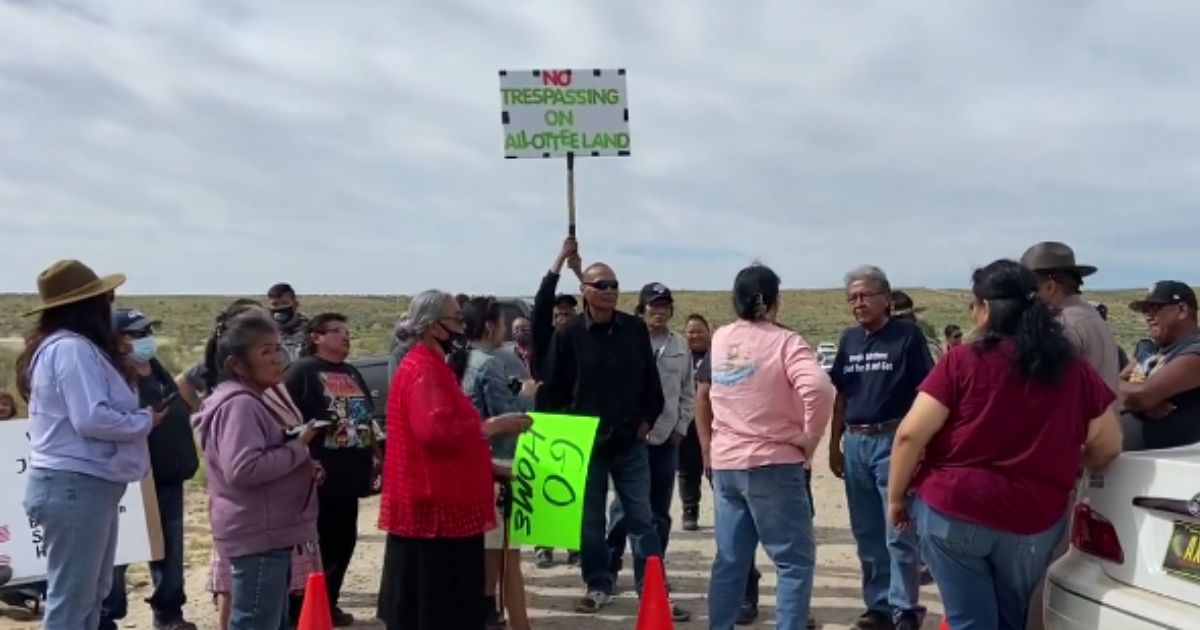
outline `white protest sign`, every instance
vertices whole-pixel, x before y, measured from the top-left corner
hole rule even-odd
[[[13,576],[10,585],[44,580],[46,572],[46,549],[41,527],[30,521],[23,506],[29,470],[28,420],[0,421],[0,487],[5,488],[0,499],[0,563],[12,566]],[[130,484],[120,504],[119,530],[115,565],[136,564],[162,557],[161,528],[149,524],[158,522],[157,504],[154,495],[152,482],[148,476],[146,481]],[[152,514],[154,518],[149,520],[146,514]]]
[[[528,158],[626,156],[630,155],[629,118],[625,69],[560,69],[556,70],[500,70],[500,77],[505,158]]]

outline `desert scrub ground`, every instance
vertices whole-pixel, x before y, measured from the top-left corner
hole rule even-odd
[[[162,359],[171,369],[181,369],[198,358],[217,312],[235,298],[228,296],[118,296],[117,305],[142,310],[152,317],[164,321],[158,332],[164,344]],[[310,316],[326,311],[338,311],[350,317],[355,344],[354,353],[359,356],[377,354],[386,350],[394,323],[408,305],[406,296],[301,296],[302,310]],[[840,289],[786,291],[783,299],[782,322],[802,332],[810,342],[835,341],[851,320]],[[11,386],[13,375],[10,365],[21,345],[21,338],[34,321],[21,315],[36,304],[35,296],[0,294],[0,366],[0,387]],[[908,289],[917,305],[927,309],[920,315],[929,330],[940,330],[953,322],[969,329],[967,306],[969,299],[966,290]],[[1127,303],[1141,296],[1141,291],[1105,291],[1089,293],[1085,297],[1102,301],[1109,306],[1110,320],[1119,340],[1128,350],[1144,333],[1144,326],[1139,317],[1126,308]],[[676,325],[682,326],[684,316],[693,312],[702,314],[716,325],[729,321],[732,317],[728,292],[678,292]],[[622,306],[631,310],[636,296],[625,295]]]

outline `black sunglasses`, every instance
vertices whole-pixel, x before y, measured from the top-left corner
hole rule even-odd
[[[584,283],[585,285],[600,291],[615,291],[619,290],[619,283],[615,280],[610,281],[606,280],[601,280],[599,281]]]

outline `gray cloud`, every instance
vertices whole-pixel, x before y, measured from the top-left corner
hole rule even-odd
[[[564,232],[565,184],[562,162],[502,160],[496,69],[544,67],[628,67],[634,157],[579,160],[580,234],[585,258],[611,261],[630,287],[652,278],[680,287],[725,288],[740,265],[758,258],[774,266],[790,286],[835,286],[845,270],[866,260],[884,266],[898,283],[962,286],[972,265],[1019,253],[1037,239],[1064,239],[1102,270],[1096,284],[1139,287],[1164,276],[1198,281],[1200,101],[1200,9],[1187,2],[1014,3],[749,3],[699,6],[679,1],[358,3],[246,2],[163,3],[111,1],[0,4],[0,214],[6,233],[4,291],[30,291],[35,274],[56,257],[79,257],[102,271],[126,270],[133,292],[257,292],[279,279],[308,292],[408,292],[431,286],[463,291],[530,292]]]

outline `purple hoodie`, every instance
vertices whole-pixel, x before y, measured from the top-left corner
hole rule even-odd
[[[314,467],[306,448],[299,439],[285,440],[284,425],[267,406],[259,394],[239,383],[227,381],[218,385],[192,420],[204,453],[212,532],[218,552],[228,559],[299,545],[316,539],[317,499],[315,495]]]

